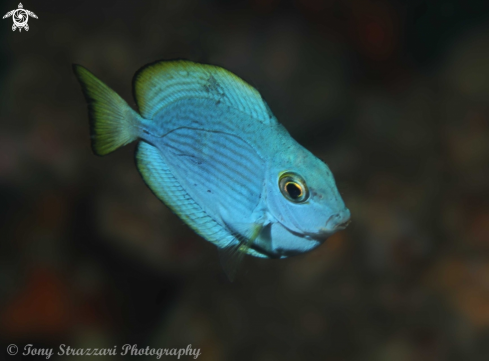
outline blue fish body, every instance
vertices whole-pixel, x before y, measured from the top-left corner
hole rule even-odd
[[[81,84],[88,103],[92,130],[92,148],[97,155],[106,155],[121,146],[140,139],[136,156],[138,168],[143,178],[154,193],[194,230],[221,250],[223,266],[231,278],[243,254],[267,258],[284,258],[312,250],[337,231],[345,228],[349,222],[350,214],[337,190],[333,176],[327,165],[296,142],[274,116],[268,106],[255,89],[233,74],[219,67],[184,61],[162,61],[144,67],[135,74],[134,91],[139,113],[130,108],[124,100],[83,67],[75,65],[74,70]]]

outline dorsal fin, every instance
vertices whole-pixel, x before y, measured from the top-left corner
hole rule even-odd
[[[157,112],[168,105],[179,100],[193,98],[202,98],[215,100],[217,104],[224,103],[249,115],[262,122],[267,123],[274,117],[267,105],[257,90],[234,74],[218,66],[201,64],[183,60],[174,60],[172,61],[160,61],[141,68],[136,74],[133,81],[134,95],[141,114],[145,119],[152,119]]]

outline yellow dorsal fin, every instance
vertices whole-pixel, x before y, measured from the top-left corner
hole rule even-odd
[[[136,74],[133,81],[134,93],[141,115],[147,119],[152,119],[162,109],[172,103],[180,100],[202,98],[215,100],[216,104],[223,103],[241,111],[264,123],[269,123],[274,117],[267,105],[257,90],[234,74],[218,66],[201,64],[183,60],[176,60],[172,61],[160,61],[141,68]]]

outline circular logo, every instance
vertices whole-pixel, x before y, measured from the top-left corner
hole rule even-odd
[[[18,352],[18,347],[14,344],[10,344],[7,348],[7,353],[12,356],[17,354]]]
[[[18,27],[20,28],[25,26],[27,24],[29,15],[28,14],[25,9],[16,9],[12,16],[14,24]]]

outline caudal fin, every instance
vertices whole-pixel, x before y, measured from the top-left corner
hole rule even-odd
[[[138,129],[137,127],[139,116],[119,95],[97,78],[85,68],[74,63],[73,70],[79,81],[88,104],[91,129],[91,142],[94,153],[100,156],[110,153],[120,147],[130,143],[138,138]]]

